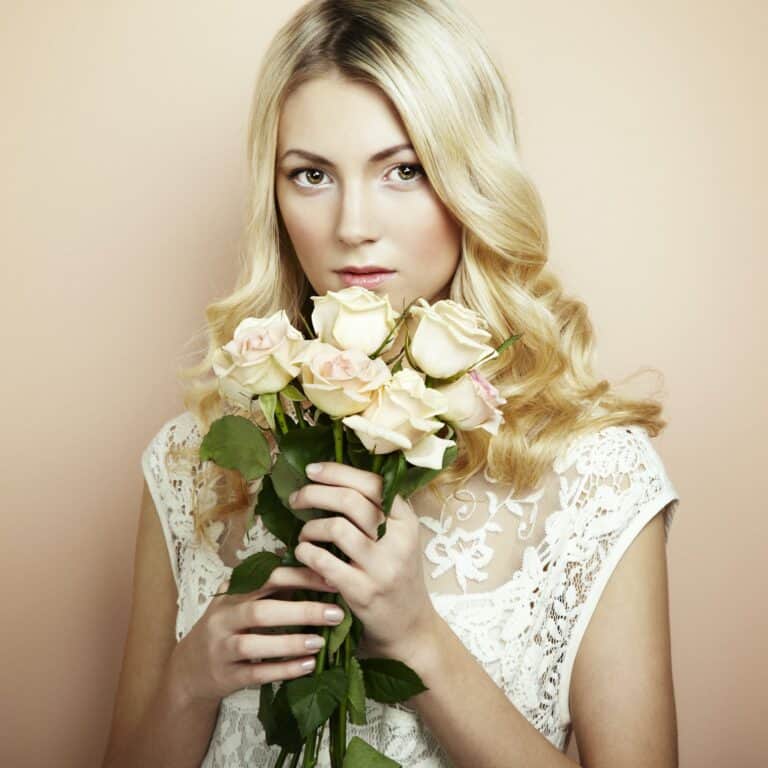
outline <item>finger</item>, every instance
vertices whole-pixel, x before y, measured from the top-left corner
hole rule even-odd
[[[228,631],[239,632],[250,628],[282,626],[335,626],[341,621],[331,619],[325,615],[325,611],[334,607],[328,604],[310,601],[290,601],[265,599],[249,599],[231,607],[226,620]]]
[[[277,585],[279,590],[290,589],[303,589],[312,591],[337,592],[336,588],[329,585],[322,576],[306,566],[281,566],[273,570],[267,583]]]
[[[356,564],[360,565],[364,563],[368,565],[375,557],[378,550],[375,549],[375,535],[371,537],[367,536],[342,515],[325,518],[316,518],[305,523],[299,531],[298,542],[329,542],[333,543]],[[324,572],[322,578],[328,579],[331,583],[335,583],[331,577]]]
[[[329,584],[341,585],[340,589],[346,599],[354,599],[354,596],[365,594],[370,580],[366,570],[352,558],[350,563],[346,563],[327,549],[313,544],[306,540],[299,543],[294,550],[294,554],[297,559],[305,563],[324,578]],[[374,561],[373,555],[361,558],[368,569]],[[372,548],[375,543],[363,537]]]
[[[375,506],[380,507],[382,502],[383,478],[379,474],[337,462],[318,462],[319,470],[315,472],[307,472],[307,476],[314,482],[338,486],[345,486],[355,489]]]
[[[303,634],[234,634],[229,637],[228,648],[228,661],[253,661],[272,660],[316,654],[323,646],[323,639],[321,635]],[[318,640],[319,644],[309,644],[314,640]]]
[[[299,589],[329,593],[337,593],[339,589],[328,584],[321,575],[304,566],[279,566],[272,571],[268,579],[260,588],[244,593],[235,593],[230,596],[234,602],[242,602],[246,600],[258,599],[292,590]]]
[[[382,510],[356,489],[348,486],[339,486],[310,483],[297,490],[289,499],[290,506],[295,509],[306,508],[317,508],[341,513],[352,521],[357,527],[375,541],[378,525],[385,519]]]
[[[253,663],[248,661],[242,662],[233,662],[230,666],[232,673],[232,687],[239,689],[254,685],[258,685],[296,678],[313,673],[316,662],[314,656],[305,656],[295,660],[272,662]],[[301,666],[306,662],[312,666],[306,667]]]

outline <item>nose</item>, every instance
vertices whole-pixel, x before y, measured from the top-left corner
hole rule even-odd
[[[352,246],[377,239],[373,200],[370,199],[370,192],[366,190],[363,184],[348,185],[342,194],[337,229],[337,235],[340,241]]]

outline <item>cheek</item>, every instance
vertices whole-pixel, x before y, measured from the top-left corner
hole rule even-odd
[[[296,200],[290,195],[283,198],[278,197],[281,216],[289,238],[293,246],[302,269],[318,294],[325,293],[329,286],[321,283],[328,269],[323,260],[325,255],[329,252],[328,243],[329,233],[323,227],[323,222],[331,220],[328,214],[317,206],[310,205],[306,200]]]
[[[461,227],[434,195],[430,194],[416,204],[407,207],[407,213],[396,236],[401,244],[404,253],[417,255],[416,263],[421,266],[429,265],[431,275],[451,276],[458,263],[461,245]]]

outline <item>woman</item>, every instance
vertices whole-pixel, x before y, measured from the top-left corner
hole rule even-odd
[[[665,427],[658,402],[621,397],[592,372],[593,333],[584,305],[563,295],[558,279],[546,268],[547,238],[540,198],[519,164],[514,114],[506,88],[472,21],[446,0],[320,0],[308,3],[278,32],[265,57],[257,82],[249,135],[252,181],[243,270],[233,294],[208,306],[208,349],[204,361],[187,373],[186,411],[163,425],[142,456],[146,480],[136,552],[133,609],[105,766],[275,765],[280,749],[267,745],[258,719],[259,686],[311,673],[310,632],[277,634],[274,628],[329,626],[324,602],[275,600],[298,589],[340,593],[365,625],[366,653],[403,659],[430,689],[395,707],[367,701],[367,725],[346,728],[404,766],[566,766],[568,740],[575,731],[583,765],[677,765],[677,740],[670,656],[665,541],[678,496],[649,440]],[[484,370],[506,400],[501,428],[461,432],[459,458],[432,486],[394,504],[386,537],[375,540],[381,513],[381,477],[328,461],[292,501],[295,507],[322,507],[339,515],[305,523],[296,555],[305,568],[278,568],[259,592],[218,598],[234,565],[252,552],[279,545],[260,524],[245,524],[255,489],[230,472],[197,460],[196,448],[213,418],[235,411],[209,376],[214,352],[230,339],[240,319],[285,309],[297,329],[311,310],[310,296],[338,290],[358,280],[399,309],[414,298],[452,299],[481,313],[497,344],[517,328],[524,332],[513,353],[485,364]],[[351,558],[346,564],[318,544],[331,541]],[[376,267],[389,273],[354,279],[348,271]],[[327,765],[327,732],[320,746],[320,765]]]

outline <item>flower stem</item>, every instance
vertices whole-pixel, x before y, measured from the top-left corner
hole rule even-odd
[[[288,432],[288,428],[285,417],[281,402],[279,392],[276,397],[275,406],[275,416],[278,423],[280,427],[281,432],[284,434]]]
[[[343,425],[340,419],[333,419],[332,424],[334,441],[335,457],[336,462],[343,463]]]

